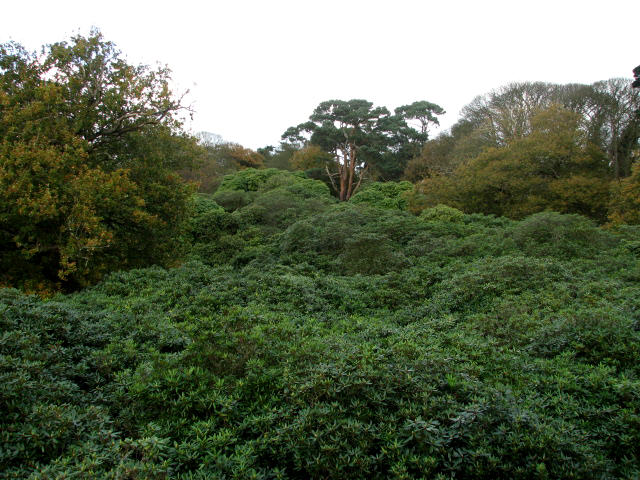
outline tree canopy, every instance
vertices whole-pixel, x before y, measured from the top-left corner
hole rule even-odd
[[[398,177],[404,169],[409,158],[419,151],[422,145],[428,139],[428,126],[438,123],[436,116],[444,112],[441,107],[426,101],[418,102],[397,108],[393,116],[386,107],[374,107],[373,103],[362,99],[354,99],[349,101],[337,100],[325,101],[318,105],[310,117],[309,121],[290,128],[283,134],[282,138],[301,145],[312,144],[331,154],[333,160],[325,166],[333,187],[341,200],[349,200],[358,189],[365,175],[372,170],[375,175],[382,177]],[[417,128],[408,122],[415,119],[419,124]]]
[[[580,213],[597,219],[602,222],[606,221],[610,174],[605,161],[605,154],[596,146],[590,143],[579,127],[580,115],[558,106],[554,106],[532,115],[530,135],[513,138],[502,147],[490,148],[458,168],[449,176],[436,176],[425,180],[420,189],[431,199],[430,204],[447,203],[468,212],[480,212],[519,218],[547,209],[568,213]]]
[[[179,243],[180,223],[187,205],[190,190],[172,171],[194,159],[195,141],[181,133],[178,113],[183,109],[180,97],[176,98],[169,89],[169,69],[129,65],[112,43],[104,40],[99,32],[93,31],[89,37],[75,36],[70,41],[49,45],[39,56],[14,43],[0,45],[0,263],[2,267],[2,284],[18,285],[35,281],[34,289],[54,284],[81,285],[97,279],[110,269],[170,261]]]
[[[532,119],[539,110],[558,105],[579,115],[579,128],[587,134],[587,139],[606,153],[606,161],[615,178],[623,178],[630,174],[634,157],[637,153],[640,136],[640,119],[635,113],[640,107],[640,93],[632,89],[627,79],[614,78],[589,85],[577,84],[562,85],[540,82],[524,82],[512,83],[477,97],[463,108],[461,118],[444,137],[453,137],[454,142],[445,158],[449,164],[456,166],[463,161],[476,156],[487,148],[494,147],[499,148],[516,139],[525,137],[532,132]],[[429,163],[432,152],[423,152],[422,163]]]

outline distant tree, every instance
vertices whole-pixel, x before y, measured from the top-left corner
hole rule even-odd
[[[420,153],[409,161],[404,173],[406,179],[412,182],[417,182],[423,179],[436,175],[441,175],[450,174],[453,170],[455,166],[452,156],[452,151],[456,144],[455,138],[450,133],[444,132],[434,139],[427,142]]]
[[[349,200],[358,189],[363,179],[369,170],[373,170],[382,177],[387,172],[395,170],[394,176],[401,175],[409,158],[418,152],[428,137],[428,127],[430,123],[437,123],[435,116],[443,112],[437,105],[427,102],[416,102],[411,105],[399,107],[393,116],[385,107],[374,107],[372,102],[355,99],[350,101],[332,100],[323,102],[314,110],[308,122],[290,128],[283,134],[282,138],[301,145],[313,144],[332,155],[332,162],[325,164],[325,169],[340,200]],[[408,124],[410,120],[416,121],[421,125],[417,129]]]
[[[221,144],[225,143],[224,139],[219,135],[215,133],[206,131],[200,131],[195,136],[197,139],[199,144],[206,147],[214,147]]]
[[[609,164],[616,179],[623,178],[631,174],[631,167],[634,155],[638,150],[638,141],[640,137],[640,118],[636,113],[640,107],[640,93],[630,87],[627,79],[616,78],[593,84],[597,97],[590,128],[597,136],[593,139],[607,154]]]
[[[214,144],[203,144],[197,161],[189,169],[184,169],[179,173],[187,180],[198,184],[198,190],[202,193],[214,193],[225,175],[249,168],[264,168],[264,156],[259,153],[235,143],[224,142]]]
[[[524,137],[511,140],[503,147],[488,149],[472,160],[456,169],[451,177],[435,177],[424,181],[421,186],[424,195],[431,199],[427,204],[445,203],[467,212],[477,212],[518,218],[547,209],[568,213],[578,213],[589,216],[603,222],[606,218],[610,177],[604,154],[598,147],[588,143],[580,126],[580,115],[558,106],[553,106],[534,115],[531,122],[531,133]]]
[[[440,106],[426,101],[417,101],[409,105],[400,106],[394,110],[394,114],[385,119],[385,127],[388,145],[373,165],[375,178],[382,181],[394,181],[401,179],[410,160],[418,156],[429,137],[429,131],[432,126],[440,124],[436,116],[446,113]]]
[[[485,95],[479,96],[462,109],[462,119],[473,125],[475,130],[481,131],[487,142],[492,146],[499,147],[516,138],[521,138],[529,134],[531,130],[530,120],[533,114],[540,109],[549,105],[556,99],[557,91],[557,85],[540,82],[522,82],[518,83],[512,83],[500,88],[493,90]]]
[[[394,111],[395,115],[407,121],[408,123],[414,121],[418,122],[418,128],[410,126],[406,131],[406,135],[423,142],[427,140],[430,127],[433,125],[440,125],[437,116],[446,113],[439,105],[426,101],[417,101],[411,104],[398,107]]]
[[[562,85],[539,82],[513,83],[476,98],[462,110],[462,120],[473,126],[471,135],[482,142],[473,141],[477,145],[500,147],[515,139],[524,137],[530,134],[532,130],[531,120],[537,111],[558,104],[580,115],[580,129],[587,133],[589,141],[597,145],[607,153],[607,162],[617,179],[630,175],[631,162],[640,138],[640,123],[634,112],[640,107],[640,93],[631,89],[627,79],[611,79],[588,85],[574,84]]]
[[[295,168],[291,163],[292,158],[298,150],[299,146],[282,141],[278,147],[271,146],[271,145],[257,149],[257,153],[261,154],[264,158],[264,164],[266,168],[277,168],[283,170],[294,170]]]
[[[310,143],[317,145],[334,157],[338,172],[330,172],[326,166],[334,188],[338,193],[340,200],[348,200],[358,188],[369,166],[367,162],[367,154],[380,148],[384,141],[379,126],[381,119],[389,116],[389,111],[383,107],[374,108],[372,103],[365,100],[353,100],[347,101],[332,100],[323,102],[315,109],[308,122],[290,128],[283,134],[282,138],[287,140],[307,144],[304,134],[310,134]],[[333,176],[338,178],[337,184]]]
[[[216,147],[216,155],[219,161],[226,167],[236,170],[241,170],[247,168],[264,168],[264,158],[260,153],[235,143],[224,143]]]
[[[333,160],[332,155],[326,152],[316,145],[308,144],[308,145],[296,151],[292,156],[290,162],[293,167],[297,170],[307,171],[308,170],[322,169]]]

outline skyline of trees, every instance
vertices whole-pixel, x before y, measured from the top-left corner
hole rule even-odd
[[[285,130],[279,147],[267,146],[256,151],[205,132],[196,138],[183,130],[182,116],[191,112],[182,103],[183,95],[171,93],[169,69],[127,64],[121,53],[96,30],[88,37],[77,36],[45,47],[41,54],[30,53],[13,42],[0,47],[0,285],[31,285],[35,288],[78,288],[96,282],[109,271],[153,264],[169,265],[180,260],[185,222],[192,207],[192,194],[198,184],[200,192],[214,194],[227,175],[246,169],[274,168],[297,172],[325,184],[340,201],[347,201],[372,182],[411,180],[416,186],[398,202],[408,202],[413,213],[444,203],[466,211],[520,218],[546,209],[589,216],[601,224],[638,223],[640,91],[632,88],[630,79],[611,79],[588,85],[559,85],[540,82],[513,83],[477,97],[463,109],[459,122],[433,139],[428,134],[445,110],[435,103],[420,100],[392,111],[362,99],[324,101],[312,112],[308,121]],[[226,192],[240,202],[242,195]]]

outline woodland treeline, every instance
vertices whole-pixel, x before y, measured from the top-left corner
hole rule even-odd
[[[508,85],[472,100],[454,127],[432,139],[428,137],[444,109],[435,103],[420,101],[396,108],[393,113],[366,100],[332,100],[321,103],[303,123],[285,130],[279,147],[268,146],[254,151],[205,133],[196,138],[184,133],[180,117],[190,113],[170,90],[170,70],[128,65],[114,45],[95,32],[86,38],[80,36],[48,47],[38,56],[15,44],[2,45],[0,52],[1,165],[0,260],[3,284],[34,289],[74,289],[95,282],[108,271],[154,264],[169,265],[184,254],[183,233],[194,189],[213,194],[225,175],[247,168],[276,168],[302,172],[327,184],[336,197],[346,202],[369,182],[410,181],[416,186],[407,195],[410,210],[417,215],[424,208],[444,203],[468,213],[493,214],[517,219],[545,210],[586,215],[601,224],[640,223],[638,141],[640,137],[639,94],[628,79],[613,79],[589,85],[556,85],[536,82]]]
[[[228,144],[206,145],[211,155],[202,170],[188,178],[202,178],[201,191],[213,193],[223,173],[249,165],[305,171],[309,177],[324,180],[341,199],[348,198],[362,181],[410,181],[416,185],[412,211],[443,203],[471,212],[502,215],[517,219],[544,210],[583,214],[602,223],[638,223],[637,184],[640,94],[629,79],[611,79],[590,85],[560,85],[538,82],[511,84],[476,98],[463,109],[461,119],[449,130],[429,140],[429,128],[439,124],[437,116],[445,111],[439,106],[426,101],[397,108],[394,115],[363,100],[323,102],[311,115],[309,121],[286,131],[280,146],[260,148],[250,160],[234,160],[226,151],[233,146]],[[345,178],[348,186],[338,185]],[[347,173],[341,174],[342,165]]]
[[[271,167],[305,172],[308,177],[323,180],[341,200],[347,200],[365,182],[409,181],[415,184],[410,203],[410,210],[417,214],[426,207],[447,204],[468,212],[520,218],[545,210],[582,214],[602,224],[639,223],[638,180],[640,90],[631,87],[632,80],[617,78],[586,85],[577,84],[561,85],[539,82],[513,83],[476,98],[463,109],[461,117],[449,130],[429,139],[429,129],[439,124],[437,116],[445,112],[439,105],[423,101],[400,107],[392,114],[387,109],[362,100],[324,102],[315,109],[308,121],[286,131],[278,148],[269,145],[242,159],[237,157],[239,145],[204,143],[209,155],[201,169],[186,177],[203,181],[199,191],[213,193],[223,175],[244,167]]]

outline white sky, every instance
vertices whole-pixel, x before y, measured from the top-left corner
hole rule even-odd
[[[457,120],[460,109],[476,96],[513,81],[535,81],[588,83],[614,77],[631,77],[631,70],[640,63],[640,43],[637,26],[640,16],[639,0],[437,1],[399,0],[247,1],[94,1],[3,1],[0,7],[0,42],[14,40],[33,51],[45,44],[68,39],[74,33],[88,34],[91,25],[100,28],[106,40],[113,41],[132,63],[166,64],[173,70],[177,90],[191,90],[188,99],[196,111],[190,130],[210,131],[251,148],[279,144],[281,134],[290,126],[306,121],[316,105],[324,100],[362,98],[391,109],[420,99],[440,104],[448,113],[440,119],[444,129]]]

